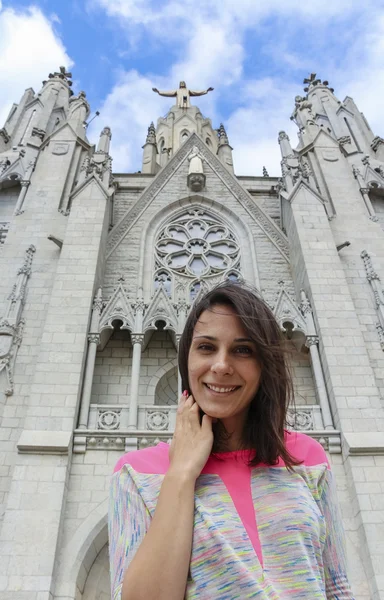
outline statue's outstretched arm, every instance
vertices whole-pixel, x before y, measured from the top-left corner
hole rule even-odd
[[[214,88],[210,87],[206,90],[202,91],[194,91],[190,90],[190,96],[201,96],[206,94],[209,92],[214,90]]]
[[[169,97],[173,97],[177,96],[177,92],[175,91],[160,91],[156,88],[152,88],[153,91],[157,93],[161,96]]]

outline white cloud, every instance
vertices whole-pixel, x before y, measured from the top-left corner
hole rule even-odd
[[[47,19],[39,9],[33,6],[21,12],[11,9],[2,10],[0,2],[0,87],[1,91],[0,100],[0,127],[2,127],[8,115],[12,103],[18,103],[26,87],[33,87],[37,92],[41,87],[41,83],[53,69],[63,65],[70,68],[73,64],[61,40],[55,32],[51,21]]]
[[[113,171],[141,170],[141,147],[145,144],[146,133],[151,119],[156,120],[164,111],[164,103],[160,97],[151,90],[155,82],[133,70],[121,74],[118,82],[99,109],[100,117],[92,122],[88,134],[91,139],[95,139],[101,129],[106,125],[110,126],[112,131],[112,146],[111,151],[113,158]]]
[[[149,91],[153,84],[164,89],[173,89],[182,78],[193,89],[215,86],[215,92],[198,100],[199,108],[218,125],[218,100],[227,94],[237,106],[225,120],[230,142],[234,147],[235,168],[238,174],[261,174],[263,164],[274,175],[280,175],[280,155],[277,140],[278,130],[283,129],[289,133],[293,147],[297,144],[296,128],[289,119],[295,95],[301,92],[300,80],[297,82],[297,69],[304,75],[317,66],[327,72],[319,73],[335,82],[338,78],[342,89],[345,72],[359,71],[360,84],[355,76],[350,82],[358,97],[372,89],[372,79],[384,79],[384,75],[378,75],[383,36],[371,33],[376,27],[369,18],[354,18],[355,44],[368,43],[371,49],[368,64],[374,66],[375,74],[353,58],[358,49],[350,49],[346,56],[338,56],[327,48],[327,28],[339,26],[340,36],[352,35],[345,25],[356,15],[367,17],[372,9],[372,0],[367,0],[363,7],[359,0],[340,0],[331,3],[315,0],[307,3],[297,0],[288,3],[284,0],[220,0],[169,0],[165,2],[146,0],[89,0],[90,5],[102,7],[110,17],[118,18],[120,26],[126,29],[127,37],[145,36],[150,40],[165,40],[177,44],[181,58],[172,65],[168,64],[162,78],[130,72],[123,74],[104,104],[103,109],[116,123],[112,151],[119,169],[140,168],[139,153],[134,144],[143,144],[149,114],[152,119],[170,106],[163,99],[159,105]],[[270,62],[275,76],[246,83],[244,34],[251,32],[258,35],[267,19],[273,19],[276,27],[275,37],[264,47],[254,61]],[[120,106],[120,111],[132,116],[129,142],[117,116],[116,103]],[[305,42],[301,49],[296,35],[300,28],[311,28],[312,53]],[[367,113],[373,110],[379,119],[381,94],[369,95]],[[137,94],[139,106],[133,107],[132,93]],[[144,82],[147,87],[146,93],[141,89]]]
[[[234,163],[236,174],[241,175],[261,175],[263,165],[267,168],[270,176],[280,176],[280,152],[277,140],[279,130],[285,130],[291,138],[291,143],[294,148],[297,144],[297,128],[289,119],[293,106],[293,99],[297,92],[297,87],[291,83],[271,78],[247,82],[239,93],[243,98],[244,106],[234,111],[227,120],[227,131],[230,143],[234,148]]]
[[[336,91],[342,101],[346,95],[353,97],[359,109],[363,112],[375,134],[384,137],[384,116],[383,112],[384,82],[383,60],[384,52],[384,11],[380,14],[376,14],[375,20],[369,23],[367,28],[352,46],[349,54],[346,58],[347,69],[343,63],[341,69],[335,69],[334,81],[338,83]]]

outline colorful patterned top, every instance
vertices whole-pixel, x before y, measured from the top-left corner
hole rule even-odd
[[[286,445],[291,454],[304,463],[289,472],[282,461],[273,467],[262,464],[255,467],[248,467],[250,451],[229,452],[210,456],[195,485],[195,510],[192,554],[185,598],[189,600],[242,600],[255,597],[259,600],[314,599],[354,600],[347,580],[342,523],[337,503],[334,483],[325,452],[320,444],[304,434],[286,433]],[[112,596],[113,600],[120,600],[124,574],[150,526],[163,479],[169,465],[167,443],[161,443],[155,447],[128,453],[118,461],[112,480],[109,519],[109,535]]]

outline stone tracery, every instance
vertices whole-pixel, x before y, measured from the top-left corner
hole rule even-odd
[[[157,238],[155,250],[156,258],[156,265],[159,271],[155,278],[164,277],[169,281],[165,274],[171,272],[176,276],[190,279],[211,277],[219,274],[223,274],[230,269],[238,269],[240,264],[240,249],[234,233],[222,222],[208,211],[190,209],[175,217],[161,229]]]

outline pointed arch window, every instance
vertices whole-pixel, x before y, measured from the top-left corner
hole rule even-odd
[[[154,279],[154,286],[156,291],[160,286],[164,286],[163,287],[169,297],[171,296],[172,284],[172,277],[170,273],[166,270],[162,269],[156,272]]]
[[[190,302],[192,302],[195,300],[199,293],[201,289],[201,281],[196,281],[190,286],[190,290],[189,297]]]
[[[186,130],[183,130],[180,135],[180,143],[182,144],[186,142],[190,135],[190,132]]]

